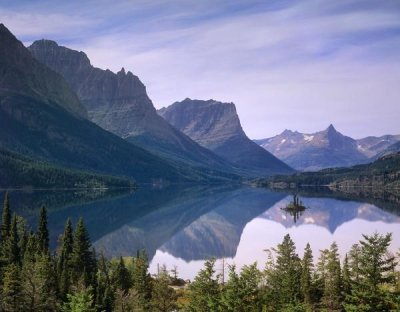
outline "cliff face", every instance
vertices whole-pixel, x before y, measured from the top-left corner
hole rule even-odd
[[[4,25],[0,26],[0,148],[9,150],[23,154],[32,158],[39,158],[43,161],[55,163],[70,168],[88,169],[94,171],[110,174],[127,176],[139,182],[190,181],[197,181],[202,178],[203,172],[194,172],[193,168],[178,167],[130,143],[90,122],[84,118],[85,112],[77,97],[63,77],[34,59],[31,54],[9,31]]]
[[[89,119],[103,128],[125,139],[150,151],[154,154],[191,165],[227,171],[231,171],[231,165],[196,143],[188,137],[174,128],[158,115],[146,92],[146,88],[136,75],[122,69],[117,73],[93,67],[85,53],[76,51],[60,46],[56,42],[48,40],[40,40],[33,43],[29,48],[35,58],[62,75],[77,94],[79,98],[88,110]]]
[[[85,53],[72,50],[65,47],[59,46],[56,42],[48,40],[41,40],[33,43],[29,48],[33,56],[42,63],[61,74],[75,91],[82,102],[88,110],[89,119],[103,128],[124,138],[140,133],[143,133],[149,125],[149,119],[154,119],[155,110],[150,99],[148,98],[145,87],[138,78],[130,72],[126,72],[123,68],[116,74],[108,70],[104,70],[93,67]]]
[[[293,171],[290,167],[259,146],[248,138],[241,127],[240,121],[233,103],[224,103],[212,100],[205,101],[186,99],[184,101],[175,103],[168,107],[158,111],[159,114],[175,127],[203,146],[211,150],[218,155],[233,163],[239,168],[261,175],[267,175],[279,173],[289,173]]]
[[[29,52],[3,24],[0,24],[0,91],[1,95],[16,94],[27,96],[45,103],[50,106],[57,106],[62,108],[79,117],[86,117],[87,113],[85,108],[79,101],[79,99],[60,75],[36,61]]]

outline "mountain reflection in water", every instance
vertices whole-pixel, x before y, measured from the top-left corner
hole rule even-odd
[[[202,266],[204,259],[212,257],[227,258],[227,263],[235,262],[238,267],[258,261],[258,265],[262,268],[266,259],[265,249],[274,247],[281,242],[284,235],[289,233],[295,242],[300,256],[307,242],[311,244],[316,258],[320,249],[327,248],[333,240],[338,242],[341,253],[345,252],[360,239],[362,233],[369,234],[377,231],[381,233],[393,232],[392,250],[397,251],[400,247],[400,217],[392,212],[400,210],[397,204],[391,205],[382,202],[382,207],[390,206],[390,213],[364,200],[335,199],[331,194],[315,193],[300,196],[302,203],[306,208],[301,214],[296,214],[296,218],[281,209],[293,203],[293,196],[286,193],[248,187],[241,188],[228,186],[177,188],[173,186],[160,189],[142,188],[134,192],[119,191],[90,194],[60,192],[55,194],[50,191],[25,193],[20,191],[9,192],[13,210],[27,218],[31,225],[35,228],[38,208],[45,204],[49,209],[49,227],[52,247],[62,232],[65,221],[69,216],[75,225],[79,217],[83,217],[95,247],[109,257],[122,255],[126,256],[135,255],[137,250],[145,249],[151,261],[150,270],[155,271],[157,264],[165,264],[170,268],[176,264],[182,278],[192,278]]]

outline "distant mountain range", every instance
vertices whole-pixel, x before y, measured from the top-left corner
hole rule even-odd
[[[245,172],[255,175],[287,174],[293,172],[293,169],[277,158],[265,150],[261,148],[247,137],[242,128],[234,103],[224,103],[213,100],[204,101],[200,100],[193,100],[188,98],[180,102],[176,102],[168,107],[158,110],[158,113],[173,126],[187,135],[192,139],[204,147],[209,149],[219,156],[232,163]]]
[[[324,168],[337,167],[346,167],[358,164],[366,163],[384,154],[387,150],[391,149],[393,144],[400,141],[400,135],[387,135],[380,137],[367,137],[362,139],[356,140],[342,134],[335,129],[332,124],[325,130],[310,134],[300,133],[296,131],[286,130],[280,134],[270,138],[259,140],[255,140],[255,142],[297,170],[308,171],[316,171]]]

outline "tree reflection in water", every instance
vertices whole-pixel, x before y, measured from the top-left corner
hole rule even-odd
[[[298,195],[294,193],[293,197],[293,201],[290,202],[286,207],[282,207],[281,210],[285,211],[285,213],[287,213],[291,216],[293,217],[294,223],[296,223],[298,219],[302,216],[303,212],[308,208],[304,206],[302,201],[300,200]]]

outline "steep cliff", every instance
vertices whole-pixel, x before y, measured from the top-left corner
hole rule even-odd
[[[72,50],[63,46],[59,46],[56,42],[48,40],[40,40],[33,43],[29,48],[35,58],[44,64],[61,74],[75,91],[83,104],[87,108],[90,120],[105,129],[157,155],[176,161],[195,166],[227,171],[231,171],[231,165],[208,150],[200,146],[185,135],[174,128],[158,115],[146,92],[146,88],[138,77],[123,68],[116,74],[108,70],[103,70],[92,66],[89,59],[85,53]]]
[[[85,112],[74,93],[62,77],[33,58],[30,53],[11,33],[4,25],[0,26],[0,148],[9,150],[48,162],[72,168],[77,168],[111,174],[128,176],[139,182],[157,182],[208,181],[214,177],[209,176],[207,172],[193,169],[187,166],[176,166],[108,132],[84,118]]]
[[[290,167],[262,148],[248,138],[241,127],[240,121],[233,103],[224,103],[212,100],[205,101],[186,99],[184,101],[175,103],[168,107],[158,111],[159,114],[175,127],[203,146],[211,150],[218,155],[233,163],[238,167],[256,175],[269,175],[279,173],[289,173],[293,171]]]

